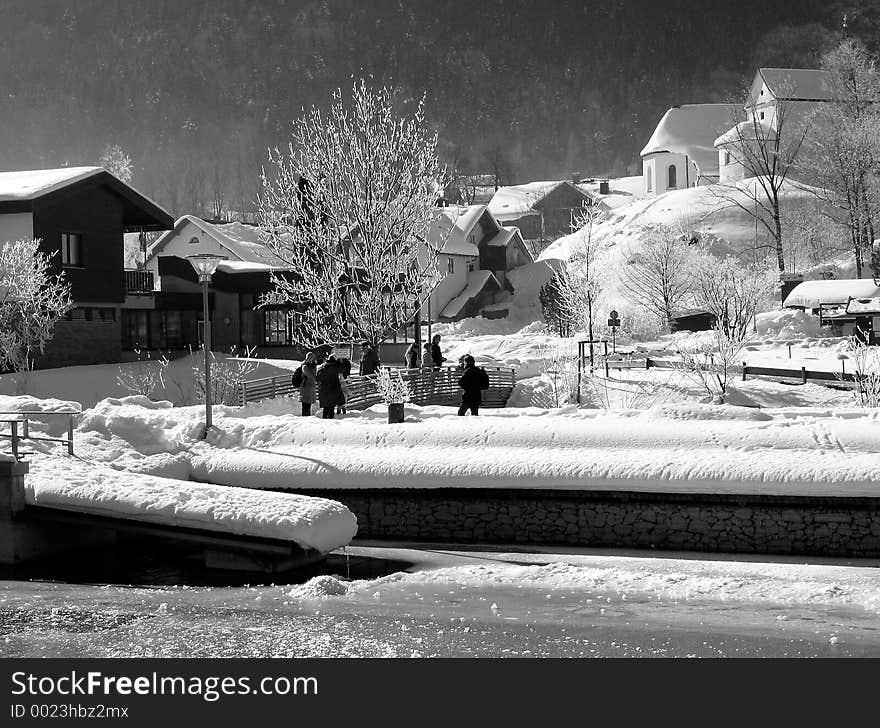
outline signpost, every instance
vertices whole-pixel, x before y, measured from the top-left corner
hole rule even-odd
[[[616,353],[616,330],[622,325],[617,311],[611,309],[608,320],[608,325],[611,329],[612,333],[612,353]]]

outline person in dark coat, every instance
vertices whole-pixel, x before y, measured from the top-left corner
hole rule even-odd
[[[302,416],[311,416],[311,408],[317,397],[317,361],[314,352],[308,352],[302,366],[302,383],[299,389],[302,408]]]
[[[381,365],[379,355],[369,342],[365,341],[361,344],[362,352],[359,371],[360,375],[365,376],[375,375],[378,371]]]
[[[432,337],[432,351],[433,365],[436,371],[442,367],[443,362],[445,362],[446,358],[442,356],[442,352],[439,343],[441,339],[441,335],[437,334]]]
[[[462,359],[464,366],[464,372],[458,383],[459,388],[463,390],[461,405],[458,411],[458,416],[464,416],[469,409],[473,416],[477,416],[479,407],[481,403],[481,391],[482,377],[480,372],[476,367],[474,358],[470,355],[466,355]]]
[[[344,404],[344,398],[340,379],[343,369],[336,357],[331,355],[317,370],[316,376],[319,402],[322,409],[322,419],[333,419],[336,407]]]

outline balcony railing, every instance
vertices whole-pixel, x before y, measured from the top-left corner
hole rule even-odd
[[[126,294],[133,295],[152,295],[154,292],[154,275],[152,271],[140,270],[124,270],[125,280]]]

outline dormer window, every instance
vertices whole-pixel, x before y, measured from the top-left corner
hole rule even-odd
[[[194,236],[189,239],[188,243],[191,244],[199,244],[200,242],[199,238],[196,236]]]

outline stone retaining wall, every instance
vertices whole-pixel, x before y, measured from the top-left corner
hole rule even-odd
[[[575,491],[446,489],[327,490],[300,492],[339,500],[357,515],[359,538],[470,543],[565,545],[684,550],[871,557],[880,557],[880,498],[850,498],[746,496]]]

